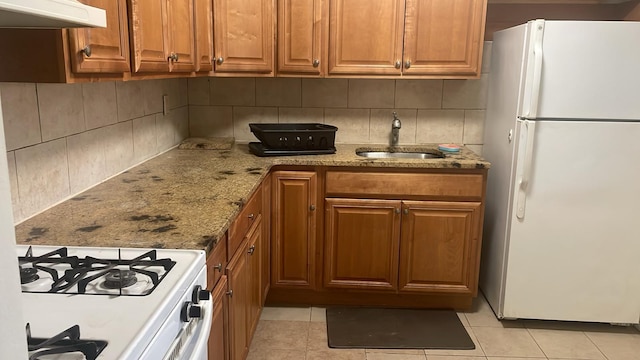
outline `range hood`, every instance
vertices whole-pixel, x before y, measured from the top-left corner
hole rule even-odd
[[[0,0],[0,27],[5,28],[56,28],[79,27],[106,27],[106,14],[105,10],[85,5],[75,0]]]

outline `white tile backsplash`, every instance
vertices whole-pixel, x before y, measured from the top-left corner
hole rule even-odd
[[[464,121],[464,110],[418,110],[417,117],[416,143],[454,143],[461,144],[463,139]]]
[[[391,127],[393,118],[393,111],[396,111],[401,122],[401,127],[398,140],[400,145],[415,144],[416,141],[417,109],[371,109],[370,118],[370,142],[376,144],[390,145],[392,131]]]
[[[82,84],[37,84],[38,100],[42,138],[43,142],[64,137],[70,135],[80,133],[86,130],[83,101],[82,88]]]
[[[70,189],[71,195],[80,192],[104,180],[106,176],[106,165],[104,140],[104,130],[101,128],[92,130],[79,134],[67,137],[67,146],[68,166]]]
[[[69,84],[0,84],[0,94],[3,100],[5,131],[9,152],[7,153],[12,181],[12,198],[15,222],[19,222],[62,200],[96,184],[132,166],[174,146],[187,137],[189,132],[188,83],[186,79],[170,79],[166,80]],[[169,116],[162,116],[162,94],[169,94]],[[151,113],[144,117],[145,111]]]
[[[256,78],[256,106],[273,106],[296,107],[301,107],[301,79],[297,78]]]
[[[20,215],[16,220],[26,218],[51,206],[70,195],[69,168],[67,158],[66,138],[55,140],[16,150],[15,153]]]
[[[348,103],[349,80],[345,79],[302,79],[302,106],[305,107],[332,108],[346,108]]]
[[[149,115],[140,118],[134,119],[132,123],[134,154],[134,162],[140,162],[150,158],[156,154],[157,148],[156,122],[155,115]]]
[[[250,130],[249,123],[278,123],[278,108],[272,107],[233,107],[233,135],[236,141],[241,142],[245,142],[256,141],[256,138]]]
[[[337,109],[327,108],[325,111],[325,123],[339,127],[338,128],[335,141],[337,143],[370,143],[369,130],[370,126],[369,121],[370,113],[370,109]]]
[[[394,108],[395,90],[395,80],[379,79],[349,79],[348,106],[350,108]]]
[[[0,92],[7,151],[36,144],[42,141],[41,137],[39,113],[37,99],[36,84],[26,83],[2,83],[0,86]]]
[[[86,129],[89,130],[109,125],[116,123],[118,119],[117,114],[116,89],[115,82],[99,82],[97,83],[88,83],[82,84],[82,95],[84,110]]]

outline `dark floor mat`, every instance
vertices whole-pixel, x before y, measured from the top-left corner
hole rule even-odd
[[[475,349],[474,344],[459,319],[455,311],[449,310],[403,309],[354,308],[335,307],[326,309],[329,348],[362,348],[385,349],[439,349],[468,350]]]

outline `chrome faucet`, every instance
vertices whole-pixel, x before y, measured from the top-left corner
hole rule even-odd
[[[393,112],[392,130],[391,145],[392,146],[397,146],[399,141],[399,131],[401,127],[401,122],[397,115],[397,112]]]

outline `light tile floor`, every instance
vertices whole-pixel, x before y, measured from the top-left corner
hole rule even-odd
[[[251,345],[248,360],[467,360],[640,360],[640,331],[633,327],[623,327],[601,324],[523,320],[513,321],[501,321],[497,320],[485,299],[479,295],[470,311],[457,313],[461,321],[476,345],[476,349],[461,351],[431,350],[330,349],[327,345],[325,309],[316,307],[295,308],[265,307]]]

